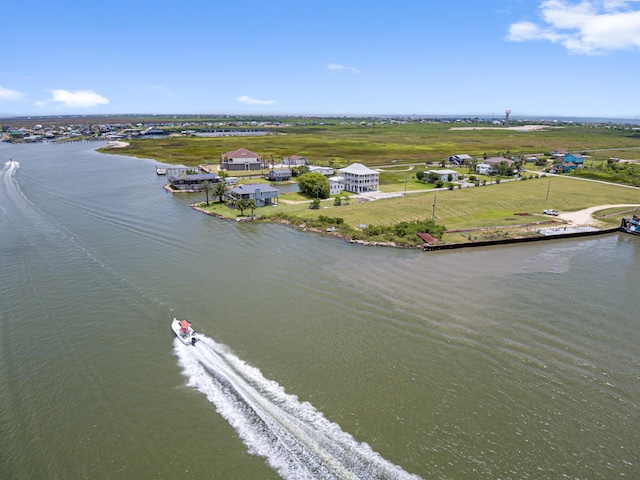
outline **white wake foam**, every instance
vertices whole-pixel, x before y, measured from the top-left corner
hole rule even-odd
[[[189,379],[188,384],[206,395],[216,406],[217,411],[232,425],[252,454],[263,456],[283,479],[419,479],[384,459],[367,444],[356,441],[351,435],[341,430],[340,426],[329,421],[308,402],[302,402],[295,396],[286,393],[280,385],[265,378],[259,370],[247,364],[211,339],[202,335],[196,347],[186,346],[175,339],[175,350],[184,373]]]

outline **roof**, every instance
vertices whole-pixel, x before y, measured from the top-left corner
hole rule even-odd
[[[186,328],[190,326],[191,326],[191,324],[185,320],[180,320],[179,322],[181,327]]]
[[[214,180],[218,180],[218,175],[214,173],[204,173],[200,174],[185,174],[173,176],[169,176],[169,181],[187,180],[201,181],[201,182],[209,180],[209,181]]]
[[[458,174],[458,172],[454,170],[446,169],[430,169],[432,170],[427,170],[427,173],[431,172],[439,174]]]
[[[472,159],[472,157],[470,155],[466,154],[458,154],[451,156],[451,158],[466,159]]]
[[[420,238],[425,242],[429,244],[433,244],[437,242],[438,240],[434,237],[428,233],[424,233],[418,232],[417,235]]]
[[[338,172],[344,173],[348,173],[361,175],[370,174],[378,174],[380,173],[367,167],[359,163],[354,163],[344,168],[338,169]]]
[[[268,193],[272,192],[278,194],[279,190],[265,183],[261,183],[259,184],[248,184],[240,185],[229,190],[230,193],[239,194],[250,194],[254,193],[257,189],[261,192]]]
[[[510,165],[511,165],[512,161],[509,159],[502,157],[490,157],[492,158],[485,159],[483,163],[488,164],[495,164],[503,162],[505,162]]]
[[[245,148],[241,148],[236,150],[227,152],[221,155],[224,157],[231,158],[261,158],[258,154]]]

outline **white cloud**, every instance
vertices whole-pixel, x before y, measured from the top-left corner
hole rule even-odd
[[[518,42],[542,40],[560,44],[573,54],[600,54],[617,50],[640,49],[640,9],[639,0],[583,0],[579,1],[557,0],[544,0],[540,5],[540,11],[543,21],[542,25],[527,21],[517,22],[510,26],[507,40]]]
[[[347,66],[340,64],[329,63],[326,68],[330,71],[344,71],[342,70],[350,71],[354,73],[361,73],[361,71],[355,67]]]
[[[276,103],[276,101],[274,100],[261,100],[252,98],[248,96],[239,96],[241,97],[237,97],[237,100],[242,103],[247,104],[251,104],[268,105]]]
[[[52,97],[50,101],[58,103],[65,107],[78,108],[85,108],[108,104],[109,100],[101,95],[91,90],[86,90],[70,91],[59,89],[52,91]]]
[[[9,89],[4,88],[0,85],[0,101],[15,101],[19,100],[24,97],[24,94],[21,92]]]

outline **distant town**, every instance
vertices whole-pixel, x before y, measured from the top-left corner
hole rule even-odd
[[[513,127],[535,125],[541,126],[588,125],[595,127],[640,130],[640,120],[582,119],[509,118],[508,114],[503,116],[479,117],[431,117],[409,116],[375,117],[257,117],[224,116],[212,117],[187,115],[181,116],[93,116],[89,117],[69,116],[45,117],[17,117],[0,119],[0,141],[27,143],[31,142],[64,141],[84,139],[110,141],[137,138],[154,138],[170,136],[200,136],[204,137],[227,136],[259,136],[279,133],[279,129],[321,126],[367,126],[418,123],[430,123],[502,127],[509,126]]]

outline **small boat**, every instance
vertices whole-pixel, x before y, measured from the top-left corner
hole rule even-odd
[[[622,219],[621,228],[625,232],[637,235],[640,235],[640,217],[635,213],[631,218],[626,218],[626,217]]]
[[[179,320],[175,317],[171,323],[171,327],[174,332],[179,340],[186,345],[190,344],[195,346],[198,339],[198,334],[195,332],[190,323],[185,320]]]
[[[158,168],[160,167],[156,168],[156,174],[159,175],[166,175],[167,173],[167,169],[165,168]]]

